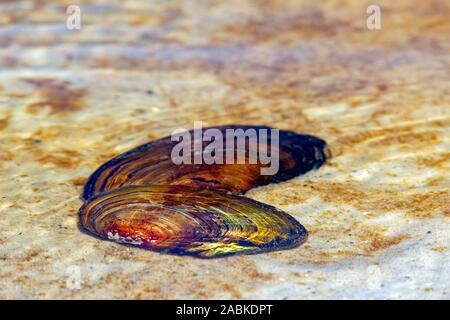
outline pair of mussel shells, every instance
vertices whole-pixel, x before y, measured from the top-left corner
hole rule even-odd
[[[243,195],[246,191],[259,186],[281,182],[320,167],[326,160],[328,155],[325,142],[317,137],[280,130],[277,144],[271,143],[270,137],[264,141],[258,138],[259,148],[263,142],[271,154],[278,154],[278,171],[270,175],[262,175],[261,170],[266,164],[249,162],[236,164],[222,163],[187,163],[175,164],[171,158],[171,152],[178,142],[172,141],[171,136],[142,145],[107,162],[94,172],[86,184],[83,195],[84,204],[80,210],[81,227],[98,237],[125,244],[161,252],[205,258],[211,258],[240,253],[250,254],[290,248],[299,245],[307,239],[307,230],[290,215],[269,205],[248,198]],[[227,125],[214,128],[225,134],[226,129],[253,129],[259,134],[263,128],[271,131],[271,127]],[[235,143],[235,153],[242,147],[247,160],[250,154],[249,144],[239,146]],[[196,131],[189,131],[189,136],[194,137]],[[202,142],[205,149],[208,143]]]

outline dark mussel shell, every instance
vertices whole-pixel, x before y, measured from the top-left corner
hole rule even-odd
[[[142,145],[107,162],[94,172],[86,184],[83,195],[85,202],[80,211],[81,224],[85,229],[99,237],[156,251],[208,258],[240,253],[253,253],[290,248],[303,242],[307,236],[305,228],[289,215],[275,208],[240,195],[255,187],[287,180],[321,166],[329,156],[325,141],[309,135],[302,135],[280,129],[277,143],[273,143],[271,135],[260,136],[261,128],[270,131],[271,127],[230,125],[203,129],[202,133],[211,128],[222,134],[223,155],[229,148],[225,140],[227,129],[255,130],[258,140],[258,148],[264,147],[270,155],[277,155],[278,169],[274,174],[260,174],[267,165],[250,159],[253,146],[249,143],[243,145],[233,144],[235,159],[242,150],[245,160],[241,163],[205,163],[186,163],[176,164],[172,161],[171,154],[178,141],[172,141],[170,136]],[[194,141],[197,130],[185,133]],[[201,141],[202,151],[207,150],[209,142]],[[190,152],[195,147],[189,142]]]
[[[244,164],[205,164],[174,164],[171,159],[171,151],[178,142],[172,141],[170,136],[143,145],[121,155],[107,162],[94,172],[86,184],[83,196],[85,200],[97,194],[113,190],[129,185],[187,185],[240,193],[245,192],[253,188],[271,183],[282,182],[321,166],[326,160],[328,155],[325,141],[309,135],[302,135],[289,131],[279,130],[279,150],[271,150],[271,135],[267,136],[266,148],[272,152],[279,152],[279,171],[273,175],[261,175],[261,167],[265,167],[259,161],[255,164],[248,164],[249,160]],[[203,131],[214,129],[220,130],[224,138],[226,129],[254,129],[258,133],[260,129],[272,130],[270,127],[256,126],[243,126],[231,125],[203,129]],[[245,156],[247,161],[250,154],[249,145],[245,145]],[[203,142],[203,150],[209,142]],[[189,132],[193,140],[194,131]],[[222,143],[225,152],[226,141]],[[235,153],[238,152],[237,143]]]

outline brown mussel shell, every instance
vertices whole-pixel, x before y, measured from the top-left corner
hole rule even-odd
[[[300,135],[293,132],[280,130],[276,144],[271,135],[263,135],[259,132],[270,131],[271,127],[228,125],[187,132],[188,137],[195,141],[195,135],[212,128],[223,136],[221,152],[226,153],[227,147],[225,139],[227,130],[254,130],[258,139],[258,148],[264,147],[270,155],[277,155],[278,169],[274,174],[263,175],[261,169],[268,166],[260,161],[250,162],[252,144],[234,144],[232,150],[236,160],[240,151],[246,158],[244,163],[188,163],[174,164],[171,155],[178,142],[166,137],[138,147],[109,161],[96,170],[86,183],[83,195],[86,204],[79,210],[82,228],[99,237],[160,252],[208,258],[240,253],[254,253],[291,248],[302,243],[307,237],[306,229],[291,216],[273,207],[240,195],[255,187],[287,180],[321,166],[329,156],[325,141],[309,135]],[[209,143],[201,140],[202,150],[207,149]],[[190,141],[188,149],[194,148]]]

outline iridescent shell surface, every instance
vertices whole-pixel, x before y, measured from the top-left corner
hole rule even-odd
[[[83,225],[91,232],[98,236],[119,242],[170,253],[194,255],[207,258],[236,253],[255,253],[280,248],[288,248],[299,244],[306,239],[307,234],[302,225],[289,215],[277,209],[246,197],[223,192],[180,186],[144,186],[140,187],[125,187],[92,199],[83,209]]]
[[[255,253],[289,248],[300,244],[307,239],[306,229],[291,216],[273,207],[240,195],[253,187],[284,181],[321,166],[328,157],[325,141],[311,136],[298,134],[288,131],[279,131],[279,143],[272,146],[269,135],[264,147],[278,155],[279,169],[274,175],[261,175],[261,168],[265,166],[259,161],[253,164],[249,164],[250,144],[239,146],[245,149],[246,162],[242,164],[174,164],[171,158],[171,151],[177,143],[167,137],[136,148],[105,163],[88,180],[83,195],[85,202],[80,211],[81,225],[89,232],[99,237],[156,251],[208,258],[240,253]],[[271,129],[267,127],[233,126],[213,127],[223,133],[228,129]],[[197,132],[189,131],[191,137]],[[235,154],[239,147],[236,143]]]

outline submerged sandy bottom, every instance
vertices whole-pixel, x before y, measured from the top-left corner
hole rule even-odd
[[[65,4],[42,5],[25,2],[1,2],[0,7],[0,259],[0,298],[131,298],[154,299],[179,298],[273,298],[277,299],[320,298],[450,298],[449,207],[450,163],[450,35],[449,6],[443,1],[382,1],[382,31],[366,30],[366,5],[359,1],[314,1],[205,2],[200,5],[161,1],[140,8],[135,1],[81,2],[83,27],[79,32],[65,29]],[[309,242],[295,249],[258,255],[207,260],[159,254],[93,238],[79,231],[77,212],[82,203],[79,197],[86,178],[103,162],[135,146],[169,134],[176,128],[190,129],[200,119],[208,125],[237,124],[267,125],[316,135],[328,141],[334,157],[326,167],[286,182],[249,191],[249,196],[282,209],[298,219],[310,232]],[[74,280],[81,280],[80,286],[71,286]]]

